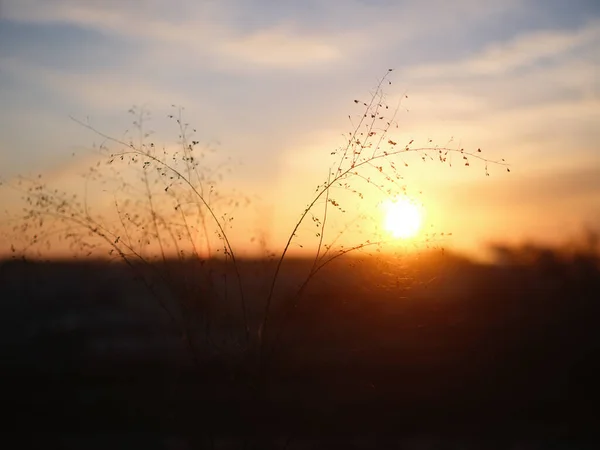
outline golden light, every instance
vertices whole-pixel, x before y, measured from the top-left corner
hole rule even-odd
[[[406,197],[402,197],[391,201],[386,201],[383,205],[385,212],[384,225],[386,230],[391,233],[393,237],[405,239],[413,237],[417,235],[422,225],[422,211],[420,206],[414,201]]]

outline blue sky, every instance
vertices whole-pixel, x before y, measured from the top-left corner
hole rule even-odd
[[[278,205],[279,200],[268,195],[274,191],[290,197],[323,164],[317,155],[338,144],[355,97],[365,96],[387,68],[394,68],[390,99],[409,94],[400,132],[410,138],[447,142],[450,137],[466,147],[480,147],[513,163],[513,174],[487,178],[463,170],[419,169],[408,175],[428,191],[440,221],[454,229],[479,220],[482,226],[464,233],[460,246],[502,237],[499,230],[509,228],[513,237],[559,239],[566,229],[573,234],[584,225],[600,224],[600,14],[600,4],[596,0],[416,1],[348,1],[216,0],[167,2],[151,0],[3,0],[0,7],[0,177],[7,179],[17,174],[46,171],[63,174],[72,165],[71,152],[89,146],[96,138],[68,117],[89,118],[95,126],[117,137],[130,125],[126,111],[133,105],[146,105],[153,114],[152,128],[164,139],[173,138],[174,129],[165,118],[171,104],[185,105],[187,119],[198,128],[201,142],[218,142],[222,151],[241,164],[234,175],[244,191],[255,191],[265,204]],[[487,194],[468,197],[475,188]]]

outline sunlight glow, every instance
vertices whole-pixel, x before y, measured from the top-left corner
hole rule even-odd
[[[410,238],[416,236],[420,229],[422,224],[422,216],[421,207],[414,201],[406,197],[402,197],[392,201],[388,201],[384,203],[385,215],[385,229],[391,233],[393,237],[404,239]]]

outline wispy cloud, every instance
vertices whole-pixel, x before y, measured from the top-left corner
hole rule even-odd
[[[461,60],[438,64],[429,64],[415,67],[407,70],[407,74],[413,77],[429,77],[433,78],[452,77],[467,77],[479,75],[496,76],[507,74],[524,67],[530,67],[536,64],[549,60],[554,62],[566,53],[592,43],[596,49],[600,41],[600,21],[591,21],[585,28],[574,30],[551,30],[537,31],[518,36],[506,42],[493,43],[479,53]]]
[[[144,3],[144,8],[134,2],[80,2],[68,0],[44,1],[26,0],[24,2],[11,3],[5,12],[7,18],[17,21],[39,23],[69,24],[92,29],[105,33],[117,34],[142,44],[142,48],[157,45],[169,45],[171,53],[175,47],[179,53],[185,53],[194,58],[205,56],[204,63],[214,63],[220,67],[229,67],[234,65],[240,69],[249,65],[298,69],[313,64],[321,64],[337,60],[343,56],[342,42],[347,47],[357,40],[347,31],[337,34],[315,31],[311,32],[296,26],[290,21],[267,24],[261,28],[246,30],[237,29],[223,20],[215,20],[218,16],[214,2],[196,6],[196,2],[184,2],[175,9],[175,14],[165,14],[164,6],[157,2]]]
[[[342,50],[333,43],[327,43],[324,38],[303,36],[283,27],[278,27],[277,29],[263,30],[253,34],[232,40],[219,46],[216,51],[229,56],[243,64],[247,63],[278,67],[289,67],[300,68],[308,65],[321,64],[335,61],[342,56]]]
[[[135,1],[13,0],[5,3],[3,14],[6,19],[24,23],[70,25],[128,39],[133,41],[141,48],[166,45],[180,53],[185,52],[195,58],[204,58],[204,63],[229,70],[233,66],[242,71],[248,66],[300,69],[305,64],[317,64],[344,59],[348,62],[365,63],[358,56],[371,56],[374,47],[383,52],[387,48],[393,51],[398,43],[420,36],[427,36],[433,26],[439,32],[451,31],[456,34],[456,25],[483,19],[503,11],[516,8],[519,3],[514,0],[489,4],[467,0],[454,1],[451,8],[442,0],[421,2],[398,3],[383,1],[366,2],[362,0],[321,2],[275,2],[264,0],[250,3],[238,0],[210,1],[179,1],[176,6],[157,1],[147,1],[140,3]],[[388,64],[394,64],[398,56],[394,56]]]
[[[149,79],[141,79],[134,75],[128,76],[114,71],[105,73],[75,73],[41,66],[12,58],[0,58],[0,69],[20,81],[30,83],[46,89],[56,96],[65,99],[77,99],[77,103],[82,106],[96,111],[103,110],[115,111],[115,107],[120,110],[126,107],[131,107],[131,99],[150,99],[158,104],[166,105],[172,103],[185,102],[185,98],[179,95],[177,91],[156,83]],[[125,103],[119,105],[119,98]]]

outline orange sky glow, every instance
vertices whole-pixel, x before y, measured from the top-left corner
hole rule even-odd
[[[599,79],[600,11],[582,4],[567,19],[558,9],[539,14],[539,2],[456,2],[456,8],[425,28],[417,26],[439,2],[350,2],[341,13],[347,26],[325,19],[337,16],[338,9],[323,4],[314,8],[261,4],[257,11],[241,14],[239,2],[184,2],[183,10],[167,14],[155,4],[140,12],[133,2],[82,3],[59,0],[51,8],[43,2],[8,2],[2,11],[0,40],[14,42],[13,48],[0,50],[0,92],[5,106],[0,114],[0,255],[7,256],[39,239],[29,252],[48,256],[68,256],[75,252],[115,256],[112,245],[92,249],[69,246],[70,226],[52,225],[53,215],[45,218],[46,239],[34,225],[24,231],[21,175],[77,197],[80,212],[92,212],[112,240],[131,245],[146,238],[149,244],[140,244],[148,255],[181,251],[217,254],[222,244],[210,214],[202,225],[188,185],[156,173],[155,161],[145,169],[119,160],[107,166],[110,155],[126,148],[105,138],[151,144],[183,168],[179,129],[172,104],[184,106],[182,121],[189,124],[188,143],[194,141],[197,166],[194,185],[205,195],[238,256],[259,256],[282,251],[301,214],[340,163],[340,153],[363,116],[381,77],[388,75],[378,98],[383,119],[374,126],[371,151],[410,150],[364,165],[347,187],[335,185],[319,199],[298,229],[289,254],[313,254],[319,242],[339,248],[381,241],[380,250],[393,251],[443,247],[483,258],[490,244],[533,241],[559,245],[600,226],[600,88]],[[397,192],[422,205],[419,231],[405,239],[387,229],[383,203]],[[149,171],[154,207],[164,223],[159,234],[168,246],[161,249],[151,222],[141,227],[122,220],[149,213],[143,170]],[[150,115],[144,119],[142,135],[132,123],[137,117],[126,112],[133,105],[142,105]],[[81,176],[97,164],[100,180],[87,180]],[[409,18],[403,28],[395,25],[399,17]],[[103,137],[76,121],[90,123]],[[94,153],[101,144],[109,147],[104,154]],[[502,25],[508,18],[515,20],[512,29]],[[321,226],[327,200],[326,228]],[[374,25],[383,33],[372,37]]]

